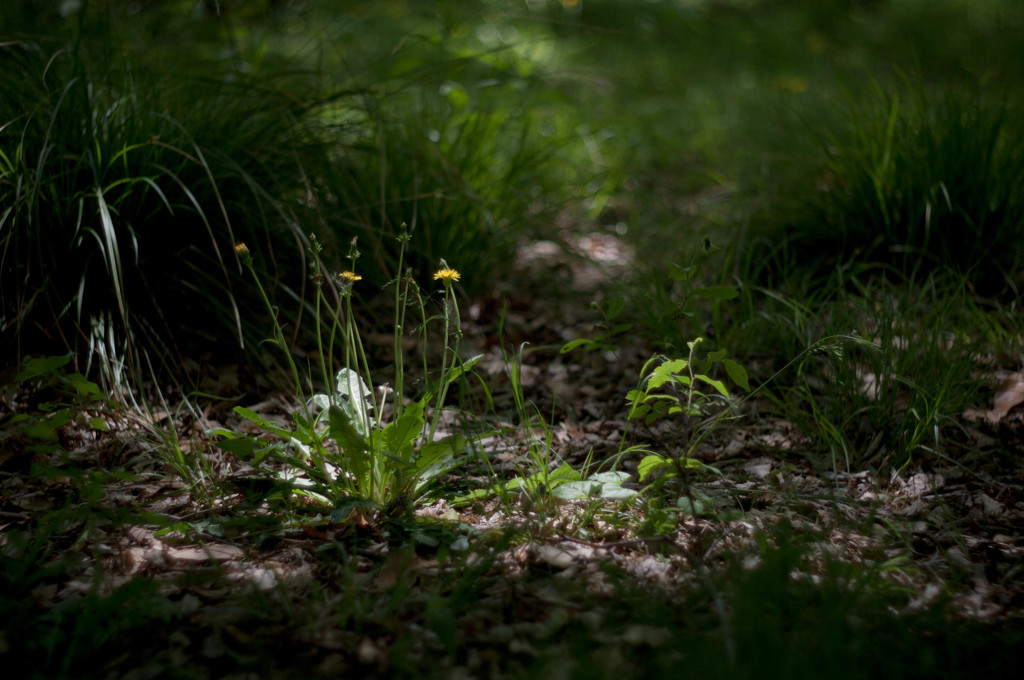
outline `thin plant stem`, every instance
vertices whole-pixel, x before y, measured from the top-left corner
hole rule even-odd
[[[415,289],[420,316],[420,331],[423,339],[421,352],[422,366],[422,372],[424,383],[424,391],[428,396],[431,390],[428,366],[427,349],[427,319],[425,306],[421,292],[417,285]]]
[[[300,376],[297,366],[289,350],[281,327],[276,314],[276,309],[271,303],[250,260],[246,265],[252,275],[257,287],[258,292],[265,305],[271,312],[274,331],[274,342],[280,347],[283,352],[291,372],[298,396],[304,412],[308,410]]]
[[[322,319],[321,308],[323,293],[319,286],[322,285],[322,281],[317,281],[318,284],[317,293],[315,297],[315,313],[316,335],[317,347],[320,359],[322,378],[328,394],[330,395],[331,403],[334,403],[333,391],[331,388],[329,364],[330,362],[330,355],[324,353],[322,328],[321,319]],[[332,331],[332,340],[333,338],[333,329]],[[329,340],[329,348],[331,343]]]
[[[461,321],[458,303],[451,281],[445,278],[444,283],[446,291],[444,313],[444,347],[437,400],[428,439],[432,441],[436,433],[449,385],[448,374],[458,360],[461,335]],[[448,353],[452,355],[449,363]],[[454,318],[454,333],[452,330]]]
[[[403,222],[401,233],[398,238],[399,244],[398,266],[396,274],[395,289],[394,356],[395,366],[394,383],[394,416],[396,420],[401,418],[404,408],[404,355],[402,347],[402,338],[404,334],[405,312],[405,305],[408,294],[408,281],[403,277],[404,259],[406,247],[410,238],[405,224]],[[402,288],[405,284],[405,293],[403,294]]]

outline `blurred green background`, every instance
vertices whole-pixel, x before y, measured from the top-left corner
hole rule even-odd
[[[362,274],[379,287],[395,276],[395,238],[402,222],[413,228],[412,271],[423,280],[442,257],[462,271],[465,293],[479,295],[514,279],[515,250],[526,242],[600,230],[625,240],[635,252],[634,279],[621,287],[651,342],[673,348],[710,329],[711,317],[678,324],[669,266],[684,261],[705,234],[719,248],[704,276],[743,287],[746,311],[729,319],[734,338],[751,356],[781,348],[764,329],[743,333],[779,296],[758,297],[758,286],[813,307],[851,286],[833,281],[835,272],[854,269],[891,281],[950,275],[973,293],[1009,304],[1017,297],[1022,208],[1016,189],[1024,171],[1019,110],[1024,54],[1024,6],[1010,0],[762,0],[366,2],[152,0],[136,2],[7,0],[0,9],[0,239],[3,261],[0,319],[7,357],[65,347],[113,356],[147,353],[171,368],[199,350],[255,345],[267,329],[231,249],[236,240],[249,243],[284,314],[297,321],[305,295],[306,239],[313,232],[324,242],[329,266],[341,266],[351,237],[359,238]]]

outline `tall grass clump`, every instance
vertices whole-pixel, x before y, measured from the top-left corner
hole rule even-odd
[[[239,237],[287,259],[285,244],[296,242],[291,217],[282,211],[276,195],[285,180],[299,175],[290,147],[297,123],[284,97],[269,88],[235,78],[234,84],[213,77],[184,77],[120,55],[115,38],[89,39],[80,33],[65,45],[14,40],[0,48],[0,292],[0,318],[6,355],[68,349],[118,360],[144,352],[157,362],[180,366],[185,338],[230,338],[238,346],[246,341],[238,285],[242,272],[231,245]]]
[[[850,262],[879,264],[879,272],[890,266],[903,275],[943,270],[962,275],[981,293],[996,294],[1018,287],[1024,228],[1024,201],[1018,189],[1024,179],[1024,129],[1015,100],[947,87],[933,89],[917,84],[896,88],[877,87],[866,98],[848,94],[847,115],[817,131],[821,138],[820,155],[798,173],[800,178],[779,188],[780,197],[753,218],[754,229],[764,228],[789,261],[775,274],[784,279],[790,267],[809,268],[821,274]]]
[[[566,143],[539,133],[544,106],[533,83],[517,74],[514,64],[500,59],[485,63],[472,56],[459,61],[443,49],[432,57],[447,64],[443,81],[420,72],[436,62],[426,57],[414,70],[373,86],[370,92],[326,105],[317,113],[324,135],[340,140],[318,186],[312,188],[324,208],[324,221],[334,233],[357,235],[371,258],[366,276],[382,284],[396,267],[391,245],[406,223],[413,234],[406,264],[422,272],[443,256],[463,263],[469,292],[494,284],[511,273],[516,247],[554,212],[572,181],[559,181],[579,175],[560,159]]]
[[[443,256],[463,263],[467,292],[493,285],[511,273],[515,249],[533,225],[544,224],[576,172],[570,163],[557,164],[564,118],[551,123],[556,104],[540,100],[526,64],[510,49],[472,50],[454,45],[442,32],[366,48],[380,53],[372,68],[352,67],[312,37],[298,56],[272,51],[262,60],[258,41],[269,39],[257,25],[232,25],[239,15],[196,16],[188,20],[169,5],[164,23],[181,35],[183,49],[170,50],[167,35],[143,41],[154,15],[145,9],[136,21],[107,7],[85,4],[47,40],[12,40],[0,50],[0,202],[0,251],[4,264],[0,311],[7,353],[78,351],[117,359],[145,351],[170,368],[213,347],[256,347],[262,338],[251,322],[262,305],[231,246],[243,239],[260,258],[261,279],[311,315],[310,291],[302,277],[307,232],[315,229],[329,247],[359,238],[367,278],[382,287],[398,268],[391,245],[406,223],[414,236],[402,265],[424,272]],[[343,13],[332,18],[338,31],[359,30],[360,17]]]

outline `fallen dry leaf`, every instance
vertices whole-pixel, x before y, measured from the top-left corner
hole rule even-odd
[[[998,422],[1008,414],[1010,410],[1024,401],[1024,374],[1014,373],[1008,376],[997,389],[993,403],[993,408],[988,411],[987,418],[992,423]]]
[[[167,557],[171,562],[186,563],[199,563],[209,561],[223,561],[241,559],[244,555],[244,550],[229,544],[209,544],[201,547],[167,548],[166,553]]]

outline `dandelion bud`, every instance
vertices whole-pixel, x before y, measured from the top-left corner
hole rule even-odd
[[[251,267],[253,263],[253,258],[247,246],[244,242],[235,243],[235,251],[244,266]]]

